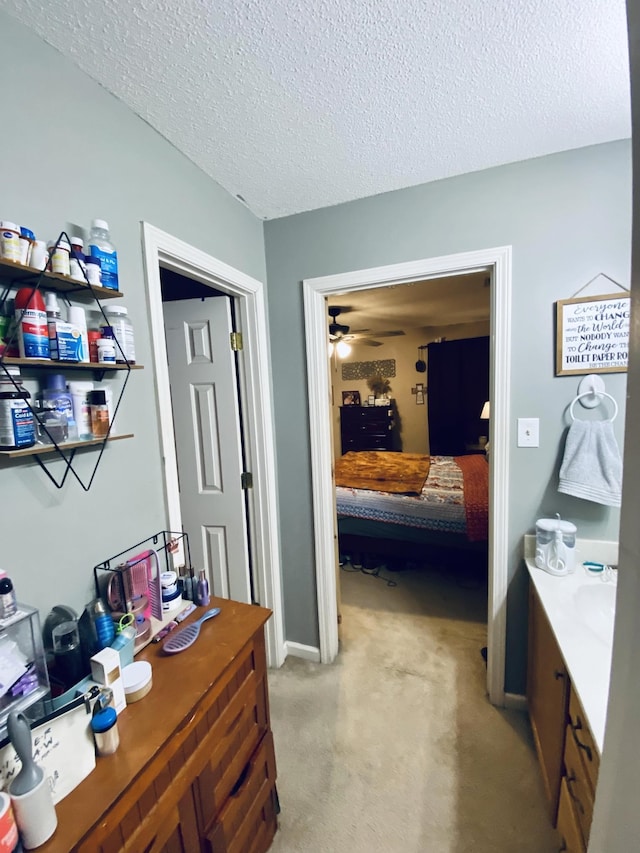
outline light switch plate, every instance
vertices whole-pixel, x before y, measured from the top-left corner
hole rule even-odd
[[[539,418],[518,418],[518,447],[539,447]]]

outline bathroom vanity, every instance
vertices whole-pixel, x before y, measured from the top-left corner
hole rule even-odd
[[[39,849],[44,853],[117,853],[191,853],[214,850],[219,853],[264,853],[270,846],[276,829],[278,807],[273,739],[270,731],[264,629],[270,610],[222,599],[212,599],[211,604],[222,609],[216,618],[204,624],[196,644],[177,655],[162,654],[161,645],[149,645],[137,657],[153,664],[153,687],[142,700],[128,706],[117,718],[121,744],[115,754],[98,758],[95,770],[57,806],[58,828],[50,840]],[[204,613],[199,607],[186,624]]]
[[[527,694],[531,722],[551,819],[561,837],[561,850],[571,853],[583,853],[587,849],[606,719],[615,608],[615,583],[604,583],[600,576],[588,576],[580,564],[572,575],[557,578],[537,568],[530,557],[526,562],[530,577]],[[581,558],[617,562],[617,555],[605,556],[582,543]]]

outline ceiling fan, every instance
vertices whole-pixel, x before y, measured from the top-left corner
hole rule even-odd
[[[349,326],[337,323],[337,318],[343,313],[348,313],[352,308],[343,306],[329,306],[328,310],[331,320],[329,327],[329,338],[332,343],[336,343],[342,341],[376,347],[384,345],[376,338],[399,336],[405,335],[404,330],[391,330],[372,333],[369,329],[359,329],[351,332]]]

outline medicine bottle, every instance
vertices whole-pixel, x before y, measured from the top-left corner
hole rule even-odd
[[[101,708],[96,704],[91,722],[91,726],[94,736],[97,752],[99,756],[105,756],[115,753],[119,745],[119,736],[117,724],[117,714],[114,708],[110,706]]]
[[[118,267],[117,252],[111,242],[108,223],[100,219],[93,219],[89,239],[89,254],[100,261],[102,286],[114,290],[118,291]]]
[[[103,310],[113,332],[114,337],[117,342],[116,349],[116,362],[121,363],[135,363],[135,353],[134,332],[132,324],[128,316],[127,308],[123,306],[118,305],[114,306],[108,306]]]
[[[96,342],[97,352],[97,362],[116,364],[116,347],[113,339],[100,337]]]
[[[91,430],[94,438],[100,438],[106,436],[109,430],[109,411],[106,399],[106,392],[103,390],[93,390],[88,393],[91,425]]]
[[[62,239],[57,244],[51,259],[52,273],[69,276],[70,272],[70,253],[71,249],[70,245],[66,240]]]
[[[101,278],[101,272],[100,259],[96,257],[86,256],[85,258],[85,262],[87,277],[89,284],[96,286],[101,286],[102,283]]]
[[[3,259],[16,262],[20,262],[21,252],[20,239],[20,232],[18,227],[14,222],[6,221],[0,221],[0,254]]]
[[[28,402],[32,395],[23,387],[19,366],[8,366],[0,371],[0,450],[14,450],[34,446],[36,438],[33,412]]]

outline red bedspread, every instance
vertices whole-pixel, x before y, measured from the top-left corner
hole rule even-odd
[[[489,478],[488,477],[489,465],[485,456],[477,454],[455,457],[455,461],[462,471],[464,484],[464,502],[466,515],[467,535],[469,541],[486,541],[488,537]]]

